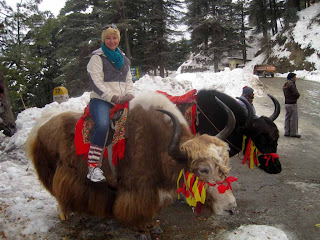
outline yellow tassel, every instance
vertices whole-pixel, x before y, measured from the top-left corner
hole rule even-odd
[[[201,199],[200,201],[203,205],[205,203],[206,195],[206,190],[204,185],[201,192]]]
[[[253,169],[254,167],[254,147],[252,143],[252,140],[251,142],[250,157],[250,169]]]
[[[256,156],[257,150],[256,146],[254,145],[253,141],[251,141],[251,145],[250,160],[250,169],[253,169],[255,164],[254,161],[254,156]]]
[[[206,190],[204,185],[202,189],[200,194],[199,189],[200,182],[199,184],[199,179],[197,176],[193,184],[193,186],[189,186],[191,185],[191,179],[192,179],[194,175],[193,173],[189,173],[188,178],[189,179],[185,179],[186,183],[186,189],[187,191],[191,190],[193,192],[194,196],[193,197],[190,191],[190,196],[185,198],[187,202],[190,206],[195,207],[197,204],[197,202],[201,202],[203,205],[205,202],[206,194]],[[177,189],[179,189],[179,182],[181,178],[181,177],[185,178],[184,171],[184,169],[182,169],[179,174],[179,176],[177,182]],[[180,199],[180,197],[178,194],[178,199]]]
[[[179,189],[179,182],[181,178],[184,171],[184,169],[182,169],[179,174],[179,176],[177,182],[177,189]],[[178,194],[178,199],[180,199],[180,194]]]

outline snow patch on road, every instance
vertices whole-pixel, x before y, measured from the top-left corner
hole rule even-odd
[[[271,240],[269,239],[276,240],[288,240],[287,234],[280,229],[277,228],[272,226],[262,225],[244,225],[246,226],[241,226],[233,231],[231,232],[224,233],[220,239],[229,240]],[[216,237],[213,233],[208,239],[211,240],[216,239]]]

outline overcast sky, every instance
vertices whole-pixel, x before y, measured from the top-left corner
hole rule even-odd
[[[58,15],[60,10],[64,7],[66,0],[43,0],[39,7],[40,10],[43,11],[47,10],[51,11],[56,17]],[[26,0],[5,0],[7,4],[15,9],[16,7],[16,3],[22,2],[26,2]]]

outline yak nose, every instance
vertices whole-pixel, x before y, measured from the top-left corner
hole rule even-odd
[[[225,211],[228,215],[233,215],[235,214],[235,210],[237,206],[237,205],[236,201],[229,203]]]

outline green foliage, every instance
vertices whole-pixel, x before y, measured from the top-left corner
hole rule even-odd
[[[284,43],[287,41],[287,37],[281,34],[278,34],[276,37],[276,42],[280,45],[286,44]]]
[[[204,52],[204,54],[213,60],[216,72],[218,69],[218,65],[225,53],[231,54],[235,51],[242,50],[245,43],[244,39],[246,29],[243,23],[246,13],[244,9],[244,3],[241,1],[234,3],[230,0],[226,1],[217,1],[209,0],[205,1],[201,0],[186,0],[188,11],[184,19],[189,28],[193,45],[193,49],[196,53],[200,51]]]
[[[177,70],[180,65],[186,60],[191,51],[191,42],[187,40],[184,38],[183,37],[180,41],[174,42],[169,45],[171,52],[169,64],[168,69],[173,71]]]
[[[52,41],[52,36],[48,35],[48,26],[44,23],[53,16],[49,13],[43,13],[38,10],[39,0],[34,0],[27,3],[17,4],[17,8],[16,12],[11,8],[4,5],[4,9],[6,9],[6,17],[3,22],[5,31],[1,36],[1,60],[5,78],[10,94],[13,110],[16,114],[24,109],[22,98],[27,106],[32,106],[43,107],[49,100],[49,93],[42,90],[43,86],[51,85],[53,80],[46,77],[46,72],[51,69],[54,65],[50,58],[52,58],[50,50],[50,44]]]
[[[260,33],[276,27],[271,24],[272,20],[284,17],[286,23],[293,23],[297,20],[296,10],[288,8],[285,1],[251,1],[249,6],[242,0],[235,1],[207,0],[185,0],[188,12],[184,16],[183,20],[187,25],[191,35],[191,42],[185,39],[174,41],[173,36],[177,33],[176,27],[182,15],[179,8],[184,0],[68,0],[57,19],[49,12],[39,12],[38,7],[40,0],[29,0],[18,4],[16,9],[9,8],[4,1],[0,2],[1,11],[0,20],[0,56],[1,66],[10,94],[13,109],[16,114],[24,109],[22,98],[27,107],[41,107],[52,101],[52,92],[54,88],[60,85],[67,87],[70,96],[79,96],[90,89],[86,68],[92,52],[101,46],[101,30],[105,24],[116,23],[121,33],[120,49],[124,51],[131,61],[133,66],[140,66],[143,72],[160,70],[160,74],[164,76],[164,69],[175,70],[185,61],[191,50],[195,52],[203,51],[207,56],[210,63],[214,63],[215,68],[224,55],[232,56],[234,52],[246,53],[246,33],[248,29],[244,20],[249,13],[250,22]],[[301,67],[312,69],[311,65],[303,61],[303,56],[310,56],[313,52],[311,48],[303,51],[295,49],[290,60],[294,61]],[[274,44],[266,34],[263,45],[263,50],[270,50]],[[285,43],[287,39],[279,35],[277,39],[278,43]],[[280,60],[279,64],[289,65],[291,61]],[[275,5],[269,4],[275,2]]]
[[[292,23],[296,23],[299,19],[299,18],[297,14],[297,9],[295,8],[290,8],[292,7],[288,8],[287,8],[285,12],[284,10],[283,16],[287,27],[288,25],[288,24]]]

